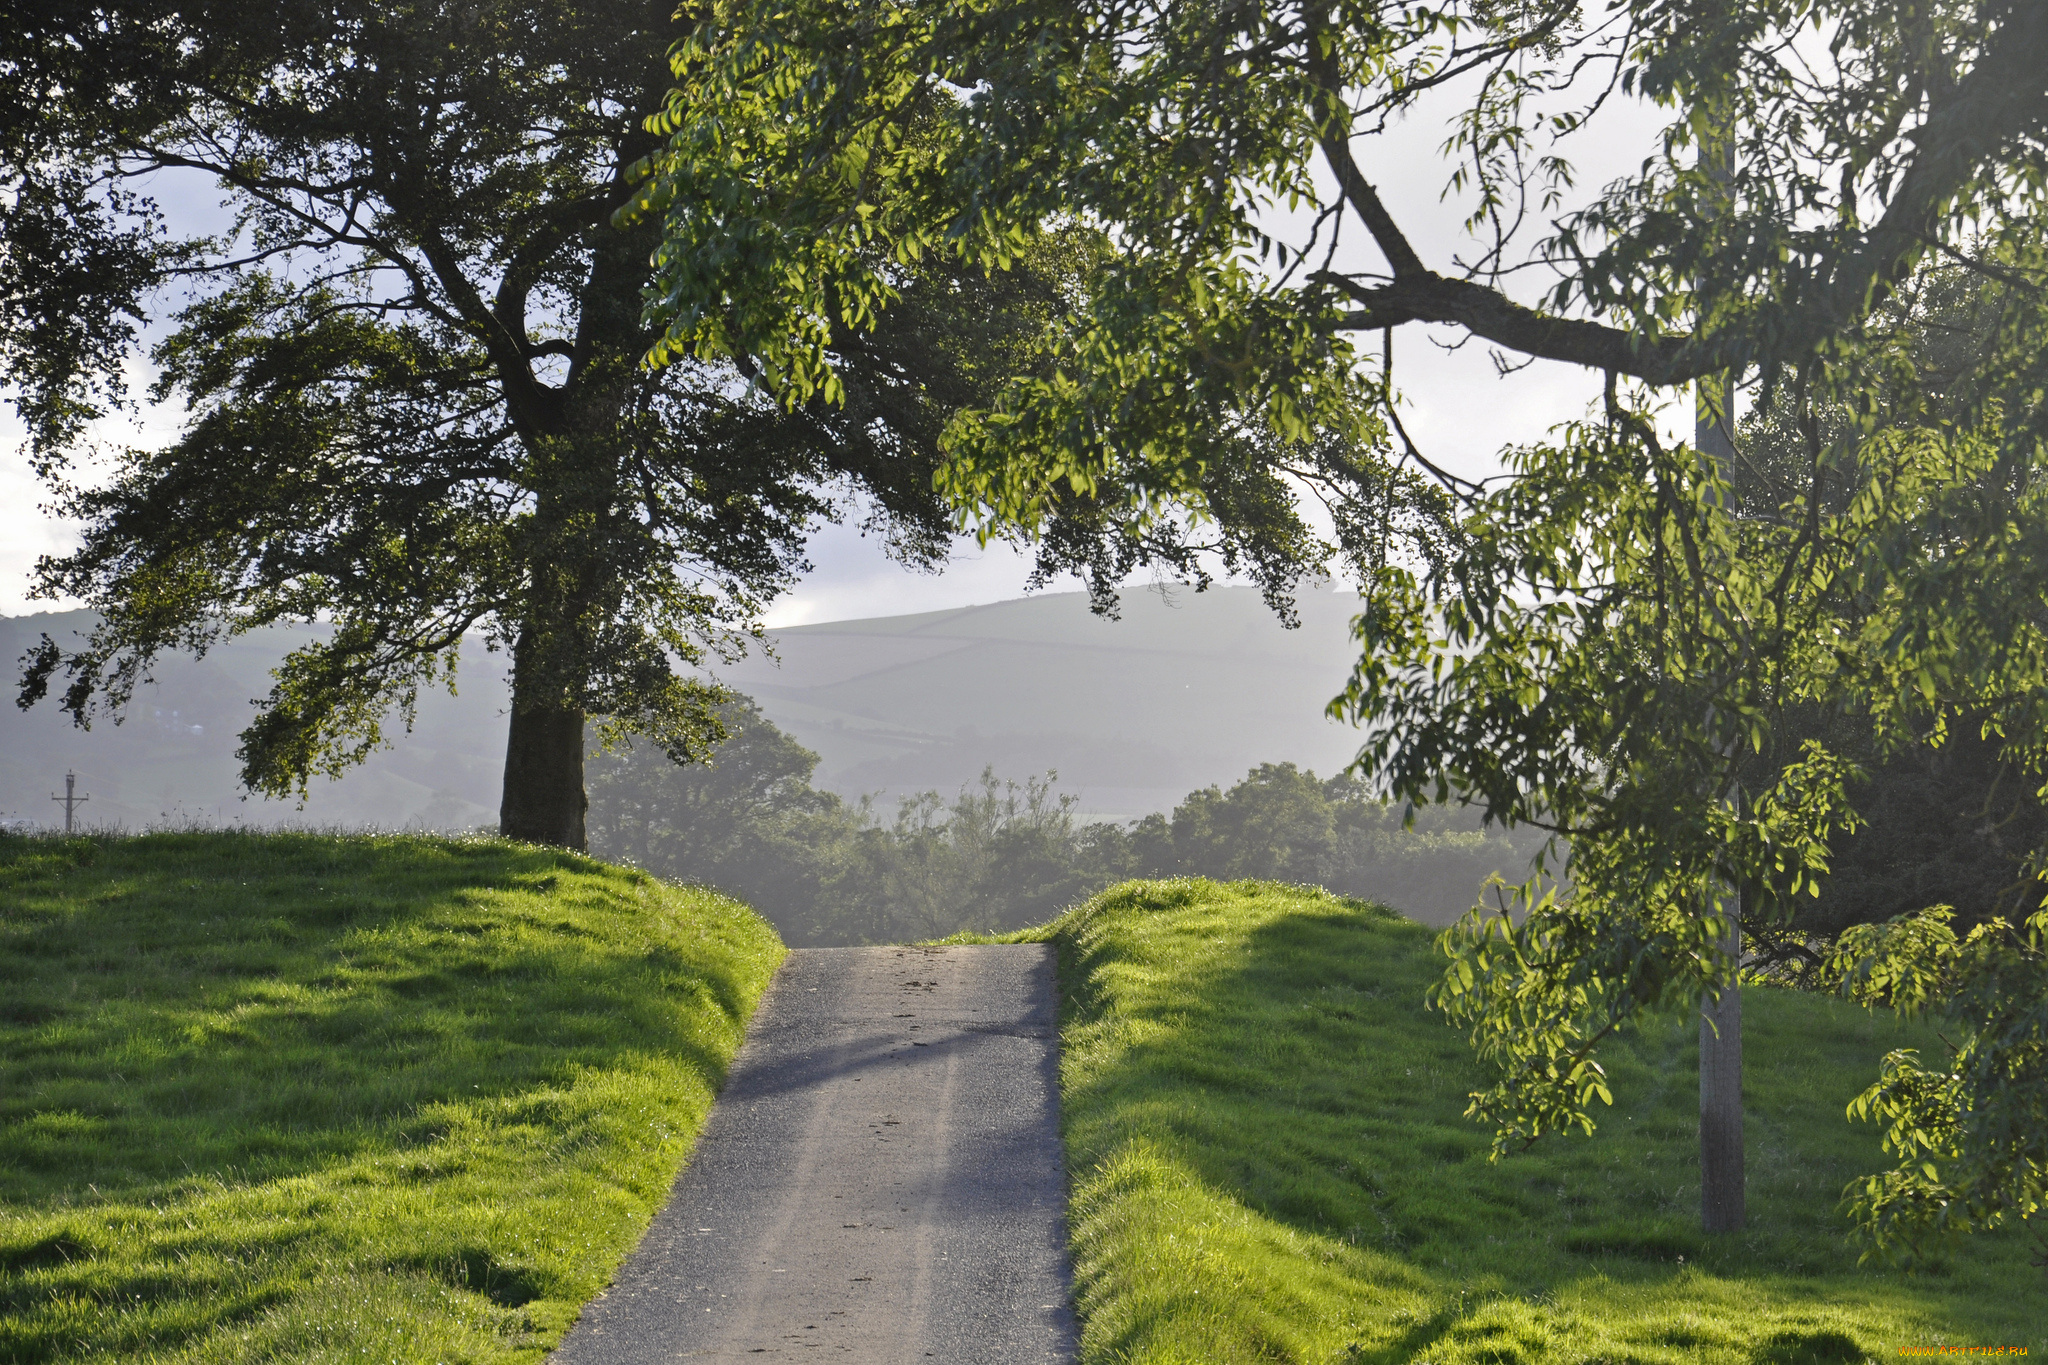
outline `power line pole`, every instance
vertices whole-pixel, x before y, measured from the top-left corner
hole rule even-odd
[[[65,832],[68,836],[73,833],[75,807],[89,801],[89,796],[76,795],[76,777],[74,772],[67,771],[65,782],[65,794],[61,797],[53,794],[50,799],[63,804],[65,815]]]
[[[1700,1012],[1699,1079],[1702,1225],[1709,1234],[1741,1231],[1746,1217],[1740,990],[1738,980],[1721,990],[1703,993]],[[1696,382],[1695,447],[1705,465],[1710,465],[1724,480],[1732,475],[1736,453],[1733,438],[1735,373],[1704,376]],[[1740,886],[1731,885],[1709,892],[1708,910],[1718,905],[1727,929],[1718,946],[1739,974],[1743,951]],[[1735,171],[1734,151],[1724,132],[1721,138],[1702,143],[1701,160],[1709,178],[1724,195],[1730,191]],[[1708,320],[1702,309],[1698,325],[1704,327]],[[1697,281],[1703,295],[1710,281]],[[1725,211],[1722,205],[1712,205],[1708,212]],[[1734,509],[1721,505],[1723,515]]]
[[[1743,1144],[1741,1003],[1738,983],[1703,995],[1700,1012],[1699,1077],[1702,1222],[1707,1233],[1738,1232],[1745,1223],[1745,1165]],[[1732,439],[1732,393],[1726,375],[1699,381],[1696,414],[1695,447],[1726,475],[1735,455]],[[1720,907],[1728,929],[1719,946],[1739,971],[1742,952],[1740,889],[1723,886]]]

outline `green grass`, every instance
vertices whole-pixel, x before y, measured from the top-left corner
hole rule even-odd
[[[1834,1001],[1763,988],[1745,992],[1749,1230],[1710,1241],[1697,1232],[1697,1023],[1663,1020],[1608,1054],[1616,1101],[1592,1139],[1559,1139],[1493,1164],[1486,1134],[1460,1115],[1482,1077],[1462,1037],[1421,1006],[1438,966],[1430,932],[1374,906],[1274,884],[1180,881],[1119,886],[1030,936],[1059,944],[1064,999],[1063,1119],[1073,1191],[1069,1217],[1086,1363],[1114,1362],[1775,1362],[1897,1360],[1903,1347],[2048,1345],[2048,1286],[2017,1234],[1971,1240],[1933,1274],[1858,1267],[1837,1202],[1844,1183],[1881,1163],[1874,1129],[1847,1124],[1842,1110],[1889,1048],[1921,1036]]]
[[[767,924],[738,903],[567,854],[495,841],[203,833],[93,840],[0,840],[0,1361],[534,1361],[544,1354],[636,1242],[678,1172],[782,947]]]

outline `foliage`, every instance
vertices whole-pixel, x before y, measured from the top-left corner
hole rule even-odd
[[[624,859],[671,877],[718,888],[759,908],[791,942],[803,945],[902,942],[943,936],[964,928],[1008,928],[1046,917],[1092,890],[1071,813],[1074,797],[1056,795],[1049,780],[1000,781],[989,771],[949,802],[933,791],[906,798],[890,822],[877,819],[868,801],[852,804],[808,784],[819,758],[787,737],[741,696],[720,711],[728,735],[706,765],[674,766],[657,751],[634,747],[592,755],[593,847],[604,856]]]
[[[311,774],[334,774],[380,744],[392,710],[409,725],[420,689],[451,683],[460,638],[474,631],[513,655],[507,831],[578,847],[583,840],[580,737],[586,713],[615,735],[638,731],[682,762],[704,754],[719,694],[684,665],[744,647],[761,607],[801,572],[807,532],[857,509],[905,561],[936,564],[949,534],[931,488],[937,433],[953,408],[992,392],[1023,338],[1061,309],[1059,256],[998,278],[934,266],[903,275],[899,310],[837,351],[843,402],[785,413],[729,364],[644,371],[637,362],[655,336],[638,317],[656,234],[612,229],[627,167],[656,144],[640,124],[665,85],[664,51],[680,31],[667,4],[343,4],[312,9],[166,3],[50,6],[0,41],[0,100],[35,117],[10,119],[0,275],[18,282],[0,319],[0,355],[63,513],[85,523],[82,548],[39,565],[37,590],[90,603],[105,621],[86,643],[47,641],[26,660],[24,706],[55,683],[79,723],[124,705],[157,656],[278,621],[329,621],[333,633],[288,657],[242,740],[243,779],[255,792],[302,795]],[[153,398],[185,405],[185,423],[164,449],[116,451],[105,483],[83,476],[84,422],[111,402],[139,318],[159,325]],[[167,187],[220,194],[229,224],[197,235],[166,236],[148,196]]]
[[[834,348],[889,314],[907,267],[936,257],[999,272],[1030,251],[1040,234],[1080,223],[1102,227],[1118,245],[1085,279],[1084,307],[1048,336],[1044,362],[1012,380],[995,402],[957,415],[939,478],[964,517],[988,513],[984,534],[1019,525],[1040,537],[1042,575],[1081,571],[1106,610],[1124,573],[1144,563],[1203,578],[1202,549],[1254,575],[1279,609],[1302,572],[1378,561],[1388,527],[1429,545],[1444,533],[1444,496],[1387,458],[1386,383],[1358,367],[1338,278],[1304,246],[1278,244],[1257,223],[1261,209],[1283,203],[1338,228],[1307,163],[1333,110],[1332,71],[1304,51],[1372,66],[1409,43],[1430,45],[1443,14],[1360,26],[1364,13],[1184,10],[1146,5],[902,5],[878,16],[829,0],[796,6],[716,5],[671,60],[679,82],[656,126],[669,140],[645,165],[649,180],[622,223],[660,212],[666,235],[650,315],[667,330],[649,358],[750,356],[790,402],[836,391]],[[1333,514],[1335,544],[1315,534],[1296,504],[1305,491]],[[1211,63],[1244,42],[1259,56]]]
[[[1738,887],[1742,921],[1769,936],[1799,921],[1793,906],[1824,883],[1836,835],[1856,829],[1851,754],[1940,747],[1951,726],[1970,722],[2014,768],[2043,772],[2039,691],[2048,669],[2037,625],[2012,592],[2036,578],[2043,509],[2026,409],[2038,358],[2023,351],[2041,324],[2030,289],[2000,282],[1979,286],[1981,359],[1958,385],[1921,384],[1925,331],[1946,321],[1952,276],[1930,271],[1896,296],[1863,336],[1861,364],[1893,372],[1863,395],[1880,402],[1858,421],[1823,430],[1849,401],[1806,371],[1793,395],[1809,461],[1796,492],[1782,500],[1755,495],[1691,452],[1663,452],[1651,431],[1617,439],[1632,419],[1617,408],[1602,427],[1520,455],[1523,478],[1476,509],[1458,571],[1423,579],[1387,572],[1360,629],[1365,652],[1348,703],[1388,727],[1366,761],[1403,793],[1448,783],[1570,836],[1575,895],[1546,901],[1532,884],[1527,919],[1468,922],[1446,943],[1454,961],[1435,997],[1501,1067],[1501,1079],[1473,1102],[1504,1145],[1591,1122],[1590,1100],[1608,1098],[1596,1049],[1638,1013],[1683,1002],[1734,970],[1717,945]],[[1862,742],[1833,750],[1810,732],[1794,749],[1800,715],[1839,715]]]
[[[1482,827],[1472,811],[1439,805],[1410,810],[1379,800],[1355,777],[1343,775],[1324,780],[1289,763],[1258,765],[1226,792],[1215,786],[1192,792],[1168,817],[1155,815],[1135,823],[1126,834],[1128,853],[1107,865],[1125,877],[1197,876],[1228,880],[1258,878],[1312,885],[1389,904],[1426,923],[1446,923],[1470,909],[1492,877],[1525,871],[1545,841]],[[1115,832],[1104,830],[1103,841],[1114,846]]]
[[[902,800],[892,823],[865,828],[849,850],[840,912],[867,939],[940,937],[962,928],[1008,927],[1047,917],[1086,895],[1092,877],[1083,857],[1087,842],[1070,815],[1077,798],[1054,791],[1055,773],[1023,782],[1000,781],[986,768],[977,784],[965,786],[950,803],[930,791]]]
[[[1886,752],[1873,738],[1866,716],[1798,708],[1774,722],[1774,745],[1817,739],[1853,766],[1846,797],[1860,821],[1856,829],[1830,838],[1829,870],[1815,897],[1798,899],[1783,917],[1746,916],[1747,967],[1798,984],[1828,986],[1825,958],[1845,930],[1944,903],[1954,905],[1958,926],[1967,929],[1996,916],[2023,920],[2042,892],[2034,871],[2035,851],[2048,845],[2048,807],[2035,792],[2022,762],[1963,718],[1937,747],[1918,741]]]
[[[1760,917],[1809,892],[1826,870],[1827,838],[1843,815],[1844,763],[1814,743],[1735,801],[1741,760],[1765,733],[1772,710],[1832,668],[1831,576],[1858,551],[1870,519],[1867,502],[1820,537],[1801,524],[1711,515],[1719,481],[1702,481],[1694,455],[1599,428],[1517,455],[1526,474],[1468,517],[1469,544],[1455,572],[1427,579],[1389,568],[1374,584],[1358,629],[1363,654],[1344,705],[1381,723],[1360,759],[1404,797],[1470,792],[1490,810],[1570,837],[1573,895],[1559,899],[1534,880],[1522,890],[1526,918],[1472,916],[1445,940],[1454,963],[1432,1000],[1467,1027],[1503,1076],[1473,1103],[1503,1146],[1591,1122],[1588,1100],[1609,1097],[1595,1054],[1599,1044],[1641,1012],[1688,1001],[1735,970],[1719,947],[1734,912],[1723,888],[1740,886]]]
[[[2047,1288],[2011,1229],[1960,1246],[1934,1275],[1860,1269],[1835,1211],[1840,1184],[1879,1159],[1871,1130],[1841,1123],[1841,1109],[1887,1047],[1933,1045],[1930,1029],[1805,992],[1746,990],[1752,1220],[1740,1241],[1704,1238],[1697,1229],[1696,1028],[1662,1018],[1613,1049],[1618,1111],[1593,1138],[1485,1161],[1486,1141],[1459,1116],[1482,1071],[1454,1033],[1417,1005],[1440,963],[1426,932],[1373,906],[1272,883],[1176,881],[1121,885],[1026,937],[1058,944],[1063,995],[1061,1105],[1073,1189],[1072,1237],[1085,1362],[1280,1361],[1441,1362],[1629,1360],[1717,1365],[1897,1358],[1902,1350],[1996,1346],[2042,1350]]]
[[[652,357],[748,355],[792,398],[832,389],[831,348],[888,312],[902,265],[938,255],[1001,270],[1048,224],[1099,223],[1119,244],[1057,348],[1057,368],[1018,379],[994,406],[956,419],[946,483],[961,505],[1026,526],[1107,479],[1124,502],[1188,501],[1202,509],[1204,461],[1248,429],[1269,428],[1287,443],[1322,434],[1382,451],[1387,374],[1361,369],[1350,336],[1419,321],[1452,324],[1496,346],[1665,384],[1760,364],[1774,372],[1853,331],[1882,292],[1966,224],[2030,227],[2041,183],[2025,172],[2048,111],[2039,97],[2048,26],[2030,8],[1993,0],[1927,6],[1794,0],[1764,5],[1632,3],[1595,15],[1574,4],[1262,4],[1199,8],[1126,0],[905,3],[881,12],[840,0],[732,0],[710,7],[671,59],[677,83],[655,128],[666,136],[633,212],[665,215],[662,267],[650,309],[666,330]],[[1398,224],[1408,201],[1441,186],[1375,186],[1357,148],[1446,92],[1458,103],[1446,152],[1490,248],[1449,276],[1427,266]],[[1585,208],[1564,213],[1572,135],[1605,115],[1663,121],[1654,153]],[[1556,272],[1543,311],[1510,298],[1504,281],[1532,263]],[[1734,139],[1727,175],[1694,163],[1691,154],[1708,135]],[[1780,54],[1805,31],[1823,32],[1804,78]],[[1368,265],[1339,257],[1346,226],[1377,248]],[[1276,229],[1276,208],[1304,227]]]
[[[1847,794],[1861,824],[1831,839],[1829,871],[1814,900],[1791,907],[1789,917],[1747,916],[1744,927],[1767,968],[1810,976],[1843,929],[1947,902],[1967,928],[1994,916],[2024,918],[2041,893],[2033,878],[2038,851],[2048,847],[2048,814],[2025,746],[2010,744],[1994,707],[1925,708],[1902,716],[1888,698],[1873,707],[1840,690],[1832,698],[1780,706],[1741,780],[1754,787],[1806,741],[1814,739],[1852,765]],[[1845,511],[1870,458],[1885,459],[1883,442],[1864,445],[1870,425],[1897,439],[1921,424],[1969,423],[1974,391],[2012,339],[2011,300],[2005,281],[1988,288],[1973,272],[1951,266],[1924,271],[1879,317],[1902,345],[1897,371],[1882,377],[1862,418],[1839,399],[1822,401],[1786,385],[1764,396],[1742,423],[1727,478],[1745,517],[1772,517],[1811,483],[1816,438],[1840,464],[1812,494],[1830,516]],[[2015,470],[2003,463],[1992,467],[1978,496],[1994,507],[2011,494]],[[1850,599],[1843,604],[1852,618],[1869,616]]]
[[[1447,923],[1470,907],[1489,877],[1527,864],[1533,847],[1475,827],[1461,812],[1424,808],[1410,824],[1349,778],[1322,780],[1289,764],[1261,764],[1226,792],[1215,786],[1193,792],[1174,811],[1123,824],[1077,821],[1075,796],[1057,791],[1057,773],[1018,782],[998,779],[992,768],[949,800],[933,790],[905,798],[889,819],[809,784],[818,759],[779,730],[743,697],[719,712],[728,735],[707,764],[679,767],[635,746],[591,754],[592,846],[599,854],[727,892],[758,908],[793,944],[812,945],[914,941],[967,931],[1000,932],[1045,919],[1115,882],[1142,876],[1263,876],[1381,897],[1430,922]]]
[[[1071,500],[1105,495],[1120,509],[1091,523],[1138,562],[1133,527],[1236,516],[1203,482],[1219,448],[1256,430],[1278,451],[1329,438],[1382,487],[1429,464],[1393,420],[1392,333],[1410,322],[1446,324],[1518,361],[1549,358],[1605,374],[1600,410],[1507,457],[1507,477],[1479,488],[1434,471],[1449,510],[1362,522],[1360,669],[1338,708],[1368,730],[1362,774],[1403,800],[1468,800],[1508,827],[1532,823],[1569,839],[1571,898],[1528,884],[1523,921],[1474,919],[1447,942],[1454,959],[1436,996],[1503,1070],[1474,1104],[1504,1146],[1591,1121],[1602,1043],[1644,1010],[1694,1000],[1732,979],[1730,891],[1767,922],[1820,883],[1834,837],[1854,828],[1850,761],[1824,745],[1774,743],[1775,720],[1799,706],[1861,714],[1880,746],[1939,738],[1965,715],[2038,776],[2048,770],[2048,657],[2041,648],[2043,366],[2048,10],[2007,1],[1562,4],[1169,5],[1137,0],[928,0],[877,11],[835,0],[727,0],[682,44],[645,203],[668,211],[654,318],[668,329],[659,354],[762,354],[795,398],[825,382],[825,340],[864,328],[890,304],[888,271],[848,272],[855,246],[903,263],[939,255],[997,268],[1049,223],[1100,224],[1119,244],[1042,371],[952,421],[943,484],[965,518],[1044,535]],[[1478,255],[1448,272],[1431,267],[1400,226],[1409,202],[1440,187],[1373,183],[1372,138],[1434,101],[1454,102],[1446,171],[1473,205]],[[1783,395],[1799,458],[1766,498],[1748,500],[1729,464],[1658,440],[1659,392],[1692,380],[1724,429],[1733,382]],[[1937,265],[1957,265],[1983,284],[1977,341],[1935,392],[1919,346],[1941,286]],[[1628,118],[1655,134],[1648,156],[1579,208],[1566,203],[1579,130]],[[1270,537],[1277,579],[1328,565]],[[856,306],[819,308],[816,280],[851,275]],[[1507,289],[1523,270],[1552,272],[1536,307]],[[938,146],[895,134],[911,118],[937,120]],[[1372,253],[1339,253],[1345,226],[1370,236]],[[1349,338],[1384,332],[1376,366]]]
[[[2048,911],[2037,912],[2019,929],[1994,917],[1958,939],[1949,907],[1939,906],[1845,933],[1831,958],[1846,993],[1874,1008],[1891,1007],[1908,1016],[1931,1015],[1938,1023],[1946,1061],[1929,1068],[1913,1047],[1887,1053],[1879,1080],[1850,1103],[1850,1115],[1885,1125],[1884,1145],[1898,1165],[1850,1184],[1849,1200],[1873,1254],[1923,1260],[1960,1233],[2017,1219],[2042,1251],[2035,1264],[2048,1265],[2048,1229],[2033,1221],[2048,1202],[2048,1134],[2039,1121],[2048,1108]]]
[[[539,1361],[608,1280],[666,1197],[782,950],[767,925],[743,905],[564,853],[492,840],[187,833],[131,838],[0,838],[0,1358],[16,1361],[248,1362],[289,1360]]]
[[[600,856],[723,889],[768,915],[791,941],[812,942],[795,907],[816,907],[830,873],[818,850],[834,847],[857,827],[836,795],[814,789],[809,780],[819,760],[764,718],[750,699],[736,696],[721,707],[717,716],[725,737],[701,764],[676,765],[657,749],[628,742],[608,751],[594,746],[589,757],[592,849]]]

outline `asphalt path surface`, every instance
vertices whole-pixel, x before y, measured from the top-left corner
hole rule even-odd
[[[1064,1177],[1057,1128],[1057,1041],[1052,949],[1010,945],[791,951],[758,1008],[726,1086],[669,1201],[610,1289],[591,1303],[552,1359],[562,1365],[798,1359],[913,1365],[1055,1365],[1077,1358],[1066,1258]]]

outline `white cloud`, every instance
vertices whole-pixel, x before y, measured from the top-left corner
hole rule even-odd
[[[857,619],[937,611],[1022,597],[1031,568],[1030,557],[1000,543],[981,549],[971,539],[957,543],[945,571],[935,574],[915,571],[887,558],[879,539],[843,525],[821,527],[808,544],[814,571],[767,612],[767,625],[778,628],[827,621]]]

